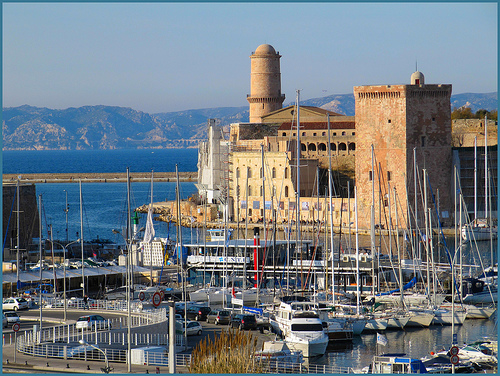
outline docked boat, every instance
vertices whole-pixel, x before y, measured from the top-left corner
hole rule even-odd
[[[388,327],[388,318],[386,317],[382,317],[368,316],[364,330],[364,332],[377,331],[383,331],[387,329]]]
[[[302,351],[303,356],[307,358],[325,354],[329,339],[327,335],[324,331],[322,322],[317,311],[317,307],[312,302],[293,302],[287,303],[281,302],[279,307],[269,321],[269,323],[273,331],[282,336],[289,349],[296,351]]]
[[[421,360],[408,357],[401,353],[402,354],[386,354],[379,356],[374,356],[372,363],[361,371],[364,373],[385,374],[410,374],[429,373]]]
[[[432,323],[433,319],[435,315],[434,311],[429,309],[412,307],[408,310],[410,317],[405,327],[429,327]]]
[[[498,233],[498,227],[495,225],[490,226],[487,218],[478,218],[468,224],[462,226],[461,231],[461,237],[464,242],[483,241],[493,239],[497,239]]]
[[[294,363],[298,364],[304,362],[303,355],[301,351],[293,351],[289,349],[285,341],[279,341],[265,341],[263,344],[263,349],[255,353],[255,358],[263,362],[268,361],[278,362],[283,363]]]
[[[434,316],[431,325],[461,325],[465,322],[467,312],[463,308],[457,307],[453,310],[446,308],[439,307],[434,310]]]

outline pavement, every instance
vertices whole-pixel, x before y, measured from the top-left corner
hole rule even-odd
[[[15,352],[15,348],[14,343],[10,344],[6,342],[2,349],[2,373],[78,373],[82,374],[95,373],[104,373],[101,369],[105,367],[105,363],[101,361],[68,359],[38,357],[24,354],[19,352]],[[159,373],[169,373],[168,366],[141,365],[131,364],[131,373],[140,373],[144,374]],[[110,362],[110,366],[114,369],[111,373],[129,373],[127,363]],[[43,322],[61,323],[61,319],[46,317]],[[176,373],[188,373],[187,367],[176,366]]]
[[[15,357],[14,362],[14,345],[3,346],[3,373],[79,373],[83,374],[94,373],[104,373],[100,370],[105,366],[105,362],[93,361],[67,360],[55,358],[45,358],[26,355],[18,352]],[[168,366],[155,366],[137,365],[133,364],[131,367],[131,373],[169,373]],[[116,363],[114,362],[109,365],[114,368],[112,373],[128,373],[127,364],[123,363]],[[187,367],[176,367],[176,373],[187,373]]]

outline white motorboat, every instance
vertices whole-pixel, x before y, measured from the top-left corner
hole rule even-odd
[[[311,302],[294,302],[286,303],[282,302],[274,315],[270,318],[269,322],[273,330],[282,336],[286,342],[289,349],[296,351],[302,351],[303,356],[308,358],[325,354],[329,340],[327,335],[324,331],[322,322],[319,316],[316,305]]]
[[[293,351],[289,349],[285,341],[279,341],[265,341],[263,344],[263,349],[255,353],[255,357],[263,362],[267,361],[271,361],[287,363],[303,363],[303,355],[301,351]]]

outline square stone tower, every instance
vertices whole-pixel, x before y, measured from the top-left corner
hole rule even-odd
[[[394,85],[360,86],[354,87],[356,132],[356,158],[355,165],[359,212],[359,225],[366,228],[370,227],[370,209],[373,201],[375,209],[375,223],[387,228],[390,208],[393,227],[396,222],[395,215],[394,195],[396,190],[398,222],[400,228],[408,224],[408,203],[411,208],[411,222],[414,226],[415,202],[417,206],[418,223],[423,227],[423,168],[427,172],[431,187],[440,212],[441,220],[449,224],[453,201],[452,194],[453,184],[451,138],[451,113],[450,98],[452,89],[451,85],[427,85],[423,83],[423,76],[415,81],[412,74],[412,85]],[[428,183],[427,206],[432,209],[433,219],[435,212]],[[417,195],[415,200],[414,164],[415,160],[417,173]]]

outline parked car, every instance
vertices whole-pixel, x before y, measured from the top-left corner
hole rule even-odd
[[[231,326],[234,328],[239,328],[240,330],[247,329],[256,329],[257,327],[257,323],[255,315],[251,314],[235,314],[231,319]]]
[[[4,314],[7,319],[8,324],[20,323],[20,319],[19,315],[15,312],[5,312],[5,314]]]
[[[187,335],[198,335],[198,336],[202,334],[202,326],[199,322],[195,321],[189,321],[186,323],[187,331]],[[182,332],[184,335],[184,325],[182,325]]]
[[[217,325],[222,324],[229,324],[230,322],[230,312],[226,310],[213,310],[215,311],[210,311],[208,315],[207,314],[206,322],[208,323],[212,322]]]
[[[15,311],[23,309],[28,309],[29,307],[28,301],[26,299],[19,297],[10,297],[12,298],[7,298],[3,300],[3,303],[2,308],[4,311],[9,310],[13,310]]]
[[[99,329],[111,329],[111,324],[103,317],[99,315],[86,315],[88,316],[83,316],[78,319],[76,323],[76,328],[79,329],[83,329],[81,328],[93,330],[95,326]]]
[[[8,326],[8,321],[4,313],[2,313],[2,327],[5,328]]]
[[[205,321],[209,312],[211,311],[209,307],[205,307],[193,306],[188,308],[186,312],[187,318],[189,320],[201,321]]]

